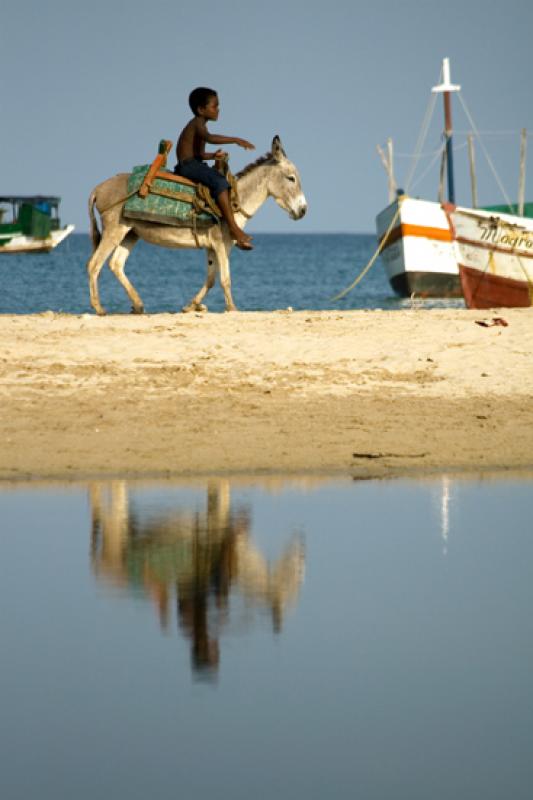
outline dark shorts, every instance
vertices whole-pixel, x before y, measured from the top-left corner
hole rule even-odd
[[[210,189],[212,196],[216,199],[221,192],[229,189],[229,184],[223,176],[215,169],[209,166],[199,159],[193,158],[182,162],[178,162],[174,170],[175,174],[188,178],[188,179],[205,185]]]

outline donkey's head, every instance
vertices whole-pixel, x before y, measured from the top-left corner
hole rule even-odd
[[[295,220],[300,219],[305,215],[307,208],[307,203],[301,187],[300,177],[297,169],[293,163],[287,158],[279,137],[276,135],[272,141],[271,160],[272,167],[269,173],[267,188],[269,196],[273,197],[277,204],[286,211]]]

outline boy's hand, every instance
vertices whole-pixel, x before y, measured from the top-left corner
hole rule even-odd
[[[252,150],[255,149],[255,146],[247,140],[238,138],[240,139],[236,139],[236,144],[241,147],[248,150]]]
[[[216,159],[223,159],[228,157],[228,153],[221,149],[219,149],[214,153],[213,158]]]

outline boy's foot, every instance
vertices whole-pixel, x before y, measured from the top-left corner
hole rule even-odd
[[[233,237],[235,241],[236,246],[243,250],[253,250],[252,237],[248,234],[241,230],[237,229],[238,230],[233,231]]]

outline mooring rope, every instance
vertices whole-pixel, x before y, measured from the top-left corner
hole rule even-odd
[[[330,299],[332,303],[339,300],[349,293],[360,281],[367,273],[373,265],[383,249],[400,214],[400,205],[398,200],[398,207],[385,234],[380,241],[376,250],[370,260],[357,276],[353,282],[345,289]]]

